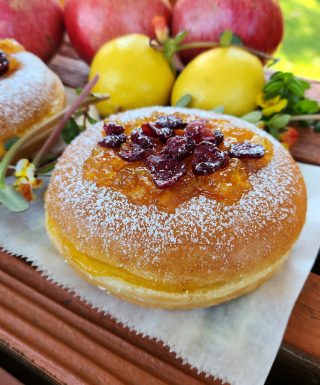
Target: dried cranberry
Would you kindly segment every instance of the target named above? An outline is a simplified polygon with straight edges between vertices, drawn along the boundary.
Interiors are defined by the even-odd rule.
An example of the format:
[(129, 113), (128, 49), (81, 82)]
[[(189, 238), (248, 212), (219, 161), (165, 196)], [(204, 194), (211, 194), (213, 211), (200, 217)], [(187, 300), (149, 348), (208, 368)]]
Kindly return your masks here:
[(9, 69), (9, 61), (6, 54), (4, 52), (0, 51), (0, 76), (5, 74)]
[(143, 159), (145, 155), (145, 150), (140, 146), (136, 144), (132, 144), (131, 146), (126, 149), (121, 149), (118, 154), (121, 158), (122, 159), (128, 162), (133, 162), (138, 161)]
[(155, 123), (156, 126), (161, 128), (168, 127), (166, 128), (177, 129), (184, 129), (187, 125), (187, 123), (184, 123), (181, 118), (178, 117), (174, 115), (168, 115), (166, 116), (162, 116), (158, 117), (158, 119)]
[(198, 163), (193, 163), (193, 173), (198, 176), (205, 175), (209, 175), (215, 172), (216, 171), (215, 164), (211, 162), (202, 162)]
[(146, 123), (142, 124), (141, 128), (144, 134), (151, 137), (157, 137), (157, 135), (155, 131), (155, 126), (151, 123)]
[(222, 132), (218, 130), (215, 130), (213, 133), (211, 130), (207, 130), (211, 133), (205, 132), (203, 138), (202, 136), (202, 141), (207, 141), (212, 143), (216, 145), (217, 146), (223, 142), (224, 138), (224, 136)]
[(175, 132), (171, 128), (165, 127), (163, 128), (158, 128), (157, 131), (157, 135), (162, 143), (166, 143), (168, 139), (174, 136), (175, 136)]
[(112, 134), (114, 135), (108, 135), (102, 140), (98, 142), (98, 145), (108, 148), (118, 148), (125, 142), (126, 142), (127, 137), (123, 134), (116, 135)]
[(135, 129), (131, 134), (131, 141), (136, 144), (137, 144), (143, 148), (152, 148), (154, 144), (152, 138), (148, 136), (143, 133), (142, 129)]
[(248, 142), (242, 142), (240, 143), (232, 144), (229, 152), (229, 156), (233, 158), (237, 158), (241, 159), (245, 158), (256, 159), (263, 157), (265, 153), (265, 149), (262, 145)]
[(175, 133), (173, 129), (166, 127), (161, 128), (156, 126), (154, 123), (146, 123), (141, 126), (142, 130), (145, 135), (153, 137), (157, 137), (159, 138), (161, 142), (166, 143), (169, 138), (175, 136)]
[(175, 159), (170, 159), (163, 155), (150, 155), (146, 160), (146, 165), (150, 171), (154, 182), (157, 188), (165, 188), (174, 185), (187, 171), (185, 164)]
[(224, 140), (224, 135), (221, 131), (217, 130), (214, 131), (214, 136), (216, 140), (216, 144), (218, 145), (222, 143)]
[(119, 135), (124, 133), (124, 128), (122, 125), (118, 125), (114, 123), (110, 122), (112, 123), (105, 123), (103, 127), (107, 135)]
[(166, 146), (163, 148), (162, 152), (170, 157), (174, 159), (182, 160), (193, 154), (195, 148), (195, 144), (193, 140), (193, 139), (187, 137), (181, 136), (177, 136), (172, 138), (168, 139)]
[(188, 124), (186, 128), (185, 127), (184, 135), (192, 139), (197, 143), (201, 142), (203, 140), (203, 136), (210, 136), (211, 131), (207, 129), (206, 124), (207, 126), (207, 120), (203, 119), (199, 119), (201, 120), (195, 120)]
[(192, 163), (193, 171), (195, 175), (208, 175), (220, 169), (225, 167), (229, 162), (229, 157), (227, 153), (217, 148), (215, 144), (208, 142), (201, 142), (196, 148), (194, 154), (194, 159)]

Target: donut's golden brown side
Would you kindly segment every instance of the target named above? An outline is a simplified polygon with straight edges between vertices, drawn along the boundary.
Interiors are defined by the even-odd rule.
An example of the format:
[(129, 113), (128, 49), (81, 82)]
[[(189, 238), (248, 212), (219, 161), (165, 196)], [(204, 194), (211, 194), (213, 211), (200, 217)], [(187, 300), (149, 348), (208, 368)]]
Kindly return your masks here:
[[(19, 51), (10, 55), (18, 62), (18, 68), (0, 78), (0, 158), (4, 151), (3, 145), (7, 139), (21, 136), (35, 126), (45, 121), (62, 110), (66, 103), (65, 91), (62, 83), (58, 76), (51, 71), (37, 56), (25, 51)], [(38, 134), (37, 139), (40, 139), (47, 134), (45, 132)]]
[[(165, 213), (154, 206), (144, 206), (132, 203), (122, 194), (110, 188), (98, 187), (92, 182), (83, 178), (83, 165), (102, 134), (102, 125), (98, 124), (81, 135), (67, 149), (59, 161), (46, 195), (47, 231), (58, 250), (85, 279), (125, 299), (147, 306), (178, 309), (213, 305), (230, 299), (250, 291), (272, 275), (282, 264), (299, 235), (305, 220), (306, 206), (306, 194), (304, 182), (297, 166), (291, 157), (280, 144), (268, 136), (273, 145), (274, 154), (270, 163), (255, 174), (250, 176), (252, 190), (243, 194), (240, 200), (230, 205), (202, 196), (195, 197), (181, 204), (174, 213)], [(197, 110), (155, 107), (118, 114), (116, 118), (125, 121), (148, 116), (155, 111), (169, 113), (180, 112), (204, 118), (221, 118), (215, 114)], [(263, 136), (268, 134), (238, 119), (227, 117), (235, 126), (245, 128)]]

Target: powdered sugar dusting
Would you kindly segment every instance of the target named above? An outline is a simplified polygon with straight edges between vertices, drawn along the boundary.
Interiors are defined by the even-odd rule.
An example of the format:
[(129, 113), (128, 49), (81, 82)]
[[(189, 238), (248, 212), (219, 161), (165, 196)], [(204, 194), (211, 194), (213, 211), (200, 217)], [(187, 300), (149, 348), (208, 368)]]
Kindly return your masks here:
[[(22, 128), (26, 129), (38, 115), (41, 117), (43, 113), (47, 113), (56, 109), (56, 105), (62, 105), (61, 99), (55, 99), (55, 93), (52, 93), (52, 89), (57, 86), (58, 77), (38, 58), (33, 54), (26, 52), (19, 52), (13, 55), (19, 62), (21, 67), (8, 76), (4, 77), (0, 79), (0, 122), (1, 130), (0, 137), (6, 138), (8, 135), (13, 136), (18, 133)], [(61, 89), (63, 88), (61, 83)]]
[[(210, 272), (209, 260), (221, 259), (221, 251), (223, 251), (223, 263), (219, 262), (221, 272), (228, 270), (228, 265), (232, 262), (239, 270), (248, 263), (246, 253), (249, 247), (255, 247), (255, 234), (262, 229), (266, 236), (272, 232), (276, 234), (295, 220), (296, 206), (295, 202), (296, 186), (300, 181), (300, 177), (295, 174), (297, 167), (288, 154), (279, 143), (258, 128), (238, 119), (197, 110), (165, 107), (155, 107), (145, 109), (134, 110), (117, 115), (117, 119), (126, 121), (149, 115), (156, 111), (168, 113), (179, 112), (206, 118), (227, 119), (236, 126), (245, 128), (269, 139), (274, 147), (274, 156), (270, 163), (255, 174), (249, 176), (253, 189), (242, 196), (240, 200), (230, 206), (203, 196), (195, 197), (180, 205), (173, 214), (160, 211), (154, 206), (143, 206), (131, 203), (124, 195), (109, 188), (97, 187), (94, 183), (83, 178), (83, 164), (90, 155), (92, 150), (101, 134), (102, 123), (93, 126), (75, 140), (67, 149), (60, 159), (47, 193), (47, 204), (50, 216), (64, 228), (64, 234), (77, 245), (78, 249), (90, 255), (103, 251), (106, 255), (115, 250), (120, 250), (124, 268), (133, 260), (131, 268), (161, 269), (164, 256), (172, 250), (180, 249), (181, 257), (185, 262), (184, 273), (193, 268), (188, 262), (189, 256), (201, 249), (203, 256), (197, 262), (197, 269)], [(256, 250), (257, 257), (261, 252), (261, 259), (273, 246), (269, 241)], [(163, 276), (170, 281), (170, 270), (167, 266)], [(143, 234), (144, 247), (142, 255), (138, 249), (141, 245), (141, 234)], [(237, 224), (226, 234), (224, 230), (232, 224)], [(71, 239), (74, 235), (74, 223), (78, 226), (75, 239)], [(243, 239), (248, 242), (243, 248)]]

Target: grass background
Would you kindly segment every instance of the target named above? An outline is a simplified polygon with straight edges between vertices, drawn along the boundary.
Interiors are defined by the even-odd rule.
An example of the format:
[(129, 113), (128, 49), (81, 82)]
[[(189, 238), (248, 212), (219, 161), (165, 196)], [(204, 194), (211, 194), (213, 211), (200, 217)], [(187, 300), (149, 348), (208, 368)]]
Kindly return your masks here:
[(278, 0), (283, 11), (285, 22), (285, 33), (283, 42), (275, 55), (281, 59), (279, 63), (272, 68), (276, 70), (289, 71), (294, 73), (299, 76), (320, 80), (320, 0)]

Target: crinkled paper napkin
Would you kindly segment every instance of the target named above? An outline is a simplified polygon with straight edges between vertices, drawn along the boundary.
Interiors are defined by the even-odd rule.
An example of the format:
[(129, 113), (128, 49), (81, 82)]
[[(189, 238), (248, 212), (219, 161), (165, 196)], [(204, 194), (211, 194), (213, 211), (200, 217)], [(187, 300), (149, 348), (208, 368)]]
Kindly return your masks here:
[(300, 237), (292, 252), (291, 256), (279, 273), (254, 292), (225, 304), (210, 308), (185, 311), (167, 311), (141, 308), (116, 298), (82, 280), (60, 257), (47, 238), (44, 226), (44, 215), (43, 202), (39, 199), (27, 213), (13, 214), (0, 206), (0, 245), (12, 254), (24, 256), (46, 276), (64, 287), (72, 290), (91, 305), (113, 316), (120, 322), (141, 334), (161, 340), (173, 351), (186, 362), (197, 369), (235, 385), (262, 385), (265, 381), (278, 350), (293, 306), (314, 262), (320, 243), (320, 167), (301, 165), (308, 192), (308, 211), (306, 224)]

